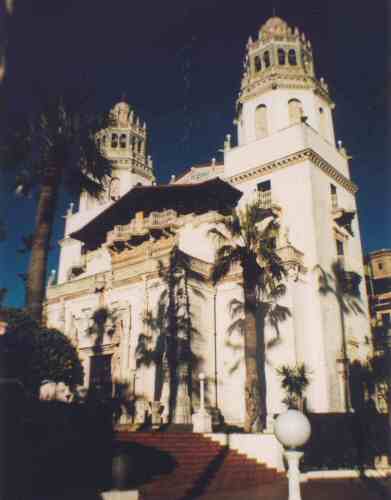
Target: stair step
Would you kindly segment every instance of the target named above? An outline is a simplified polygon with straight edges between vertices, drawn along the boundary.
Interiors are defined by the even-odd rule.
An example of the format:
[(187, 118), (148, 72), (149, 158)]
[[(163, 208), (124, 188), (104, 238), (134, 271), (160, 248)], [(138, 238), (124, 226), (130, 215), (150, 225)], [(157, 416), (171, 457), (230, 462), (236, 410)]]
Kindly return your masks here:
[(272, 468), (268, 468), (265, 464), (260, 463), (235, 450), (228, 449), (207, 437), (199, 434), (180, 432), (129, 432), (121, 431), (116, 433), (116, 440), (124, 446), (133, 444), (145, 447), (145, 460), (148, 460), (148, 447), (154, 456), (161, 451), (163, 462), (165, 454), (173, 460), (173, 470), (169, 473), (157, 471), (140, 486), (141, 498), (147, 500), (161, 499), (168, 500), (179, 500), (190, 493), (195, 491), (204, 494), (222, 492), (241, 489), (245, 483), (247, 487), (255, 487), (280, 479), (282, 475)]

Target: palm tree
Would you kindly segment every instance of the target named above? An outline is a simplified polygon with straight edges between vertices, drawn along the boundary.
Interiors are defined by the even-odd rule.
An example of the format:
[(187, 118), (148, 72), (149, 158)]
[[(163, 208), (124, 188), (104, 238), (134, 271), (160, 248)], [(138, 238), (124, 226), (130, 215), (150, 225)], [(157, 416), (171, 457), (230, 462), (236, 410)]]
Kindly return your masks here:
[(209, 231), (210, 235), (216, 239), (218, 246), (212, 277), (214, 284), (226, 276), (235, 264), (240, 264), (244, 297), (244, 342), (246, 375), (245, 386), (245, 404), (246, 412), (244, 428), (246, 432), (258, 432), (264, 429), (266, 413), (265, 346), (264, 334), (266, 317), (273, 307), (273, 303), (285, 293), (285, 287), (282, 282), (285, 272), (280, 259), (274, 251), (273, 238), (278, 225), (271, 210), (261, 208), (258, 202), (246, 206), (243, 210), (233, 210), (230, 216), (223, 218), (221, 224)]
[(111, 172), (111, 164), (102, 154), (96, 142), (96, 133), (105, 125), (99, 117), (79, 113), (79, 104), (74, 106), (74, 100), (66, 100), (62, 97), (45, 97), (41, 110), (8, 131), (1, 149), (3, 166), (10, 169), (16, 178), (16, 193), (26, 195), (35, 190), (38, 198), (35, 219), (35, 227), (27, 276), (26, 305), (32, 317), (38, 322), (42, 322), (42, 309), (45, 292), (47, 258), (57, 204), (60, 190), (65, 186), (74, 196), (84, 190), (94, 196), (98, 196)]

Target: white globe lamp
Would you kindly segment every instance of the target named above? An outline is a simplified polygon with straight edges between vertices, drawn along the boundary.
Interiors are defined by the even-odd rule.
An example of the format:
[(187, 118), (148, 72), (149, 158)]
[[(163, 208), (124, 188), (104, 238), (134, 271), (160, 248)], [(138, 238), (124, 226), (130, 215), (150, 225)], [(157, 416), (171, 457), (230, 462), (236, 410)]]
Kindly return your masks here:
[(311, 427), (308, 418), (302, 412), (291, 409), (277, 417), (274, 426), (274, 431), (277, 438), (286, 449), (285, 454), (288, 464), (289, 496), (289, 500), (301, 500), (300, 483), (300, 477), (299, 462), (304, 452), (296, 450), (307, 442), (311, 434)]

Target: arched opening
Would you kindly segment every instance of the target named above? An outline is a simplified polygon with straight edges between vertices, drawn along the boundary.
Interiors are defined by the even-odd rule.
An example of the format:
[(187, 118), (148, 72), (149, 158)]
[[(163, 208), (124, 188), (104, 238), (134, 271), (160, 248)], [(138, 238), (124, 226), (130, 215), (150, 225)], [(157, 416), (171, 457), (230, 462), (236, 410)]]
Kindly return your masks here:
[(109, 194), (109, 198), (114, 201), (119, 199), (120, 197), (120, 179), (116, 177), (113, 177), (110, 183)]
[(111, 137), (111, 147), (113, 148), (117, 148), (118, 144), (118, 135), (115, 133), (113, 133)]
[(263, 55), (264, 63), (264, 64), (266, 68), (270, 66), (270, 55), (269, 51), (265, 51)]
[(106, 134), (102, 135), (101, 142), (102, 146), (105, 146), (106, 144), (106, 135), (104, 135)]
[(290, 49), (288, 53), (288, 60), (290, 65), (297, 65), (297, 58), (296, 51), (294, 49)]
[(286, 63), (286, 54), (284, 49), (280, 48), (278, 50), (278, 61), (279, 65), (285, 65)]
[(120, 147), (122, 148), (126, 148), (127, 142), (127, 138), (126, 134), (121, 134), (120, 139)]
[(255, 56), (254, 60), (255, 72), (258, 72), (262, 70), (262, 65), (261, 60), (259, 56)]
[(255, 113), (255, 128), (256, 138), (259, 139), (264, 137), (268, 135), (267, 113), (267, 109), (266, 105), (262, 104), (261, 104), (256, 108)]
[(291, 99), (288, 103), (289, 116), (289, 120), (291, 125), (300, 122), (303, 115), (303, 110), (301, 102), (297, 99)]

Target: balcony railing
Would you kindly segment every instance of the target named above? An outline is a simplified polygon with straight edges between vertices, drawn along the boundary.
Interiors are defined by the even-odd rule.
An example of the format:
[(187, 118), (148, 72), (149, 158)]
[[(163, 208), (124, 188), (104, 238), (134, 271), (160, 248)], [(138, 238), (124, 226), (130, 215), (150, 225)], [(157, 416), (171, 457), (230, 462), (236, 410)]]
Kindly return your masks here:
[(257, 199), (259, 204), (261, 208), (266, 209), (270, 209), (272, 206), (272, 194), (271, 190), (267, 190), (269, 191), (258, 191), (257, 194)]
[(114, 229), (107, 234), (107, 243), (110, 244), (116, 241), (126, 242), (134, 236), (145, 236), (152, 230), (164, 230), (178, 224), (178, 216), (175, 210), (170, 209), (162, 212), (151, 212), (147, 218), (135, 218), (128, 224), (115, 226)]

